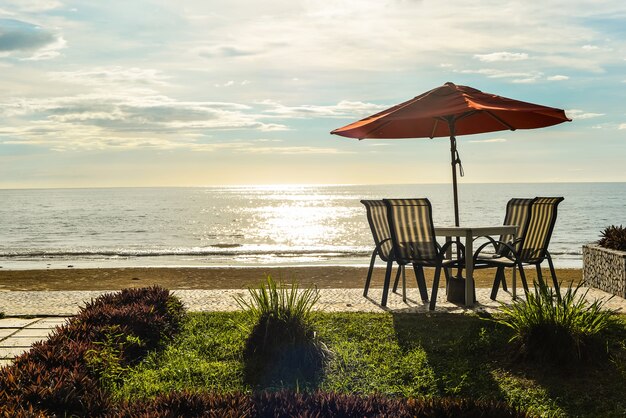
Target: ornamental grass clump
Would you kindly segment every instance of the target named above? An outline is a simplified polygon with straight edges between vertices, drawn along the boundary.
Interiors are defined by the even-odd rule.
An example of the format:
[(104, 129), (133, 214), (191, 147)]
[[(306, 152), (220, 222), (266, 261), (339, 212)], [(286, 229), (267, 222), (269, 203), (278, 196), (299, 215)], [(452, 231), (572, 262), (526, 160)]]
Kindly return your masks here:
[(321, 376), (325, 362), (331, 353), (317, 337), (311, 317), (312, 308), (319, 299), (319, 291), (315, 288), (310, 288), (300, 291), (296, 282), (289, 286), (276, 282), (268, 275), (265, 282), (258, 287), (249, 289), (249, 299), (237, 296), (236, 301), (252, 320), (253, 325), (244, 347), (245, 379), (252, 385), (289, 387), (288, 386), (305, 386), (313, 383)]
[(529, 292), (525, 301), (520, 299), (509, 306), (503, 305), (496, 321), (511, 328), (514, 332), (510, 342), (514, 342), (521, 358), (536, 360), (556, 366), (561, 366), (606, 358), (606, 333), (616, 322), (613, 312), (604, 308), (604, 301), (598, 300), (591, 302), (586, 301), (587, 291), (579, 295), (580, 285), (573, 288), (569, 286), (563, 296), (558, 298), (556, 292), (544, 283), (534, 283), (534, 292)]
[(619, 226), (612, 225), (605, 228), (601, 233), (601, 238), (598, 242), (599, 245), (605, 248), (620, 251), (626, 251), (626, 228), (621, 225)]

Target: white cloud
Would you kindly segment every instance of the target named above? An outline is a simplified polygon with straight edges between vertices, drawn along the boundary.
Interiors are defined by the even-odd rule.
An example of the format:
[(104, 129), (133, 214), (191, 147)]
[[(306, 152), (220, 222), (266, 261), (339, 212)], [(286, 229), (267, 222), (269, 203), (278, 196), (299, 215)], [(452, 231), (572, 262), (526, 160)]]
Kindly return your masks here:
[(519, 61), (528, 59), (528, 53), (496, 52), (488, 54), (475, 54), (474, 58), (484, 62), (510, 61)]
[(626, 123), (623, 123), (619, 125), (618, 129), (621, 130), (626, 130)]
[(0, 128), (0, 138), (3, 142), (16, 141), (22, 144), (47, 145), (54, 149), (89, 149), (106, 147), (113, 144), (117, 147), (136, 147), (144, 145), (152, 148), (165, 143), (169, 149), (179, 138), (219, 131), (244, 130), (263, 132), (283, 131), (289, 129), (286, 125), (267, 120), (268, 115), (258, 113), (251, 107), (244, 104), (220, 102), (180, 101), (147, 89), (128, 88), (124, 89), (96, 89), (93, 93), (44, 99), (20, 98), (9, 98), (0, 103), (0, 115), (11, 121)]
[(43, 12), (59, 8), (64, 5), (59, 1), (53, 0), (3, 0), (4, 5), (9, 7), (10, 9), (19, 11), (23, 12), (34, 13)]
[(589, 51), (594, 50), (598, 50), (599, 48), (598, 46), (594, 45), (583, 45), (582, 48), (583, 50), (587, 50)]
[(240, 150), (243, 151), (256, 154), (271, 154), (284, 155), (307, 154), (341, 154), (354, 153), (333, 148), (315, 147), (300, 146), (282, 147), (265, 147), (255, 146), (253, 147), (245, 147)]
[(72, 71), (58, 72), (49, 73), (49, 77), (53, 80), (88, 86), (92, 86), (103, 87), (107, 86), (111, 87), (133, 85), (168, 85), (167, 81), (169, 77), (165, 76), (162, 72), (156, 69), (131, 67), (127, 68), (119, 66), (113, 66), (109, 67), (97, 67)]
[(605, 116), (605, 114), (601, 113), (586, 112), (582, 110), (578, 109), (569, 109), (565, 111), (567, 112), (566, 113), (571, 119), (576, 120), (580, 120), (596, 118), (598, 117)]
[(489, 78), (510, 78), (513, 83), (530, 83), (535, 82), (543, 76), (543, 73), (535, 71), (524, 72), (520, 71), (508, 71), (490, 68), (484, 68), (482, 69), (475, 69), (455, 70), (455, 72), (466, 74), (477, 74), (484, 75)]
[(562, 75), (553, 75), (555, 76), (551, 76), (547, 77), (547, 80), (552, 81), (562, 81), (567, 80), (571, 77), (563, 75)]
[(389, 107), (389, 105), (379, 105), (371, 103), (360, 102), (343, 100), (335, 105), (310, 105), (288, 106), (272, 101), (264, 101), (259, 103), (270, 107), (264, 113), (281, 117), (282, 118), (299, 118), (322, 117), (338, 118), (355, 117), (364, 117)]
[(466, 142), (475, 143), (501, 143), (506, 142), (508, 141), (504, 138), (492, 138), (494, 139), (476, 140), (470, 140)]

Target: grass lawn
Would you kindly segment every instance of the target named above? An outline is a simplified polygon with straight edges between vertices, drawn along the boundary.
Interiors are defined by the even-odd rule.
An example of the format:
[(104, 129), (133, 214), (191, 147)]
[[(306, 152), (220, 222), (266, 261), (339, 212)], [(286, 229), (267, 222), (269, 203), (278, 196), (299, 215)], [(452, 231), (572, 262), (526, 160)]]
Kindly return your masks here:
[[(442, 314), (419, 314), (314, 313), (314, 320), (319, 336), (334, 354), (321, 379), (316, 382), (298, 382), (297, 389), (334, 391), (369, 394), (374, 393), (411, 397), (428, 397), (451, 396), (502, 400), (544, 416), (626, 416), (626, 318), (621, 317), (621, 327), (612, 334), (611, 350), (616, 354), (613, 359), (601, 365), (592, 365), (567, 371), (557, 371), (531, 364), (525, 364), (514, 358), (507, 342), (511, 335), (507, 328), (474, 315)], [(254, 389), (244, 383), (242, 353), (244, 342), (251, 325), (242, 312), (229, 313), (191, 313), (182, 334), (164, 350), (150, 355), (147, 359), (128, 373), (121, 384), (113, 386), (117, 396), (125, 398), (145, 397), (173, 390), (249, 391)]]

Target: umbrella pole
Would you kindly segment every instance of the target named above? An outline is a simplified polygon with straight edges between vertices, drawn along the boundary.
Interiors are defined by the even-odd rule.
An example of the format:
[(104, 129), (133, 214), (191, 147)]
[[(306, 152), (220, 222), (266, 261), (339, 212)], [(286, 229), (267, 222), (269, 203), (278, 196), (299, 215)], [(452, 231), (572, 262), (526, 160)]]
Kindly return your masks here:
[(456, 166), (457, 164), (457, 153), (454, 122), (453, 118), (448, 120), (450, 133), (451, 155), (452, 176), (453, 184), (454, 213), (455, 219), (455, 226), (460, 226), (458, 202), (457, 174)]
[[(460, 226), (458, 198), (457, 177), (457, 173), (456, 166), (458, 162), (457, 153), (455, 133), (455, 124), (453, 118), (449, 118), (448, 120), (450, 135), (450, 144), (452, 173), (453, 185), (454, 212), (455, 220), (455, 226)], [(456, 240), (457, 254), (457, 259), (462, 258), (460, 243), (460, 237), (457, 236)], [(460, 266), (457, 270), (457, 277), (462, 277), (462, 269)]]

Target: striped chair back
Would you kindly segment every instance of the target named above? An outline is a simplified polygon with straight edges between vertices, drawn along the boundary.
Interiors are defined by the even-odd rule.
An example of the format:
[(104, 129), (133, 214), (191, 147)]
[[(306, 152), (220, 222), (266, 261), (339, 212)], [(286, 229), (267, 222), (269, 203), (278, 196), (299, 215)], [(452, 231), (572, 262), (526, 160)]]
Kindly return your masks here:
[(384, 199), (388, 211), (390, 231), (393, 243), (395, 260), (401, 264), (428, 262), (434, 262), (438, 254), (432, 215), (432, 206), (427, 198), (419, 199)]
[(383, 261), (387, 262), (393, 247), (390, 234), (387, 207), (383, 201), (384, 200), (361, 200), (361, 202), (366, 208), (368, 221), (376, 247), (379, 248), (378, 254)]
[(549, 243), (557, 217), (557, 205), (565, 199), (562, 197), (537, 197), (532, 204), (530, 210), (530, 214), (525, 232), (520, 243), (521, 247), (519, 251), (521, 261), (526, 262), (538, 261), (545, 258), (548, 248)]
[[(516, 225), (518, 228), (515, 236), (516, 238), (523, 237), (526, 233), (529, 218), (530, 208), (535, 199), (529, 198), (512, 198), (507, 204), (505, 217), (503, 225)], [(511, 243), (514, 239), (513, 235), (508, 234), (500, 237), (499, 241), (505, 243)], [(495, 251), (500, 255), (504, 255), (509, 251), (507, 247), (502, 245)], [(519, 243), (514, 249), (519, 250)]]

